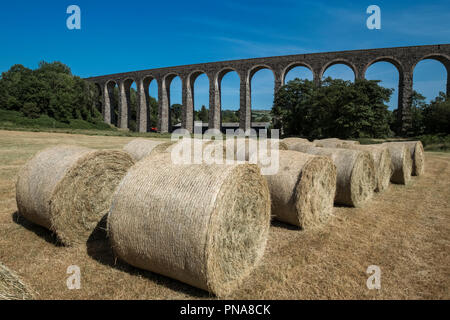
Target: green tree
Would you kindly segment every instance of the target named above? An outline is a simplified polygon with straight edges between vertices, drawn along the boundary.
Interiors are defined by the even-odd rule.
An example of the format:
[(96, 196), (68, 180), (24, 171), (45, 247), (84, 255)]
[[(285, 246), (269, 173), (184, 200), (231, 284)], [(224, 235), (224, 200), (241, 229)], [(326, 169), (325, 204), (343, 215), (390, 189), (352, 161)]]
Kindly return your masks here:
[(36, 103), (34, 102), (26, 102), (23, 107), (22, 110), (23, 114), (28, 117), (31, 118), (39, 118), (40, 114), (40, 110)]
[(177, 124), (181, 122), (182, 110), (182, 105), (178, 104), (173, 104), (171, 108), (170, 113), (171, 124), (172, 126)]
[(223, 123), (230, 122), (239, 122), (239, 111), (227, 110), (222, 110), (221, 114), (222, 120)]
[(93, 109), (96, 97), (95, 92), (97, 91), (94, 85), (78, 77), (72, 75), (69, 67), (59, 62), (48, 63), (46, 62), (40, 62), (38, 68), (34, 70), (26, 68), (21, 65), (14, 65), (6, 72), (2, 73), (0, 80), (0, 108), (10, 110), (18, 111), (26, 116), (35, 118), (41, 115), (46, 115), (59, 121), (65, 123), (70, 123), (71, 120), (76, 119), (85, 120), (94, 123), (101, 120), (101, 115)]
[(392, 134), (389, 127), (391, 115), (386, 104), (389, 100), (392, 90), (379, 86), (378, 81), (360, 80), (353, 82), (328, 78), (323, 81), (321, 86), (316, 86), (312, 81), (296, 79), (289, 82), (279, 90), (275, 96), (272, 114), (275, 120), (274, 127), (282, 129), (285, 135), (295, 135), (307, 137), (312, 139), (328, 137), (336, 137), (345, 139), (363, 137), (384, 137)]
[(437, 98), (423, 108), (423, 120), (425, 129), (425, 133), (431, 134), (435, 134), (440, 133), (450, 134), (450, 99), (442, 91)]
[(411, 134), (415, 136), (422, 135), (425, 131), (425, 125), (423, 115), (424, 109), (426, 106), (425, 97), (419, 93), (414, 90), (411, 99)]
[(203, 104), (201, 108), (201, 109), (198, 113), (198, 121), (200, 121), (204, 123), (208, 123), (209, 121), (209, 111)]
[(157, 128), (158, 124), (158, 101), (154, 98), (150, 96), (149, 99), (148, 105), (149, 121), (149, 127), (153, 127)]

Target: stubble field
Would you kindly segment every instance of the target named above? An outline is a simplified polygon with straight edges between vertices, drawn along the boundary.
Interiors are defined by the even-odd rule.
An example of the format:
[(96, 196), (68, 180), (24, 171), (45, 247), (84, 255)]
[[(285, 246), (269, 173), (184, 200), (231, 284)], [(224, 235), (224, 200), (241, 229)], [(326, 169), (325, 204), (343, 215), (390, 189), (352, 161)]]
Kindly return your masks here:
[[(368, 205), (363, 208), (334, 207), (334, 215), (327, 225), (317, 230), (302, 231), (280, 223), (272, 223), (268, 244), (262, 263), (229, 299), (450, 299), (450, 154), (426, 152), (426, 174), (419, 178), (415, 177), (409, 186), (391, 185), (386, 192), (376, 195)], [(38, 151), (48, 146), (60, 144), (74, 144), (93, 148), (120, 149), (133, 137), (112, 137), (30, 132), (0, 131), (0, 261), (14, 271), (34, 290), (38, 299), (185, 299), (214, 298), (205, 292), (171, 279), (156, 274), (131, 267), (115, 258), (104, 234), (84, 246), (71, 249), (60, 246), (50, 232), (19, 217), (15, 200), (15, 184), (20, 167)], [(81, 290), (69, 290), (66, 285), (67, 269), (71, 265), (78, 265), (81, 270)], [(378, 265), (381, 270), (381, 290), (369, 290), (365, 284), (369, 275), (366, 271), (369, 265)]]

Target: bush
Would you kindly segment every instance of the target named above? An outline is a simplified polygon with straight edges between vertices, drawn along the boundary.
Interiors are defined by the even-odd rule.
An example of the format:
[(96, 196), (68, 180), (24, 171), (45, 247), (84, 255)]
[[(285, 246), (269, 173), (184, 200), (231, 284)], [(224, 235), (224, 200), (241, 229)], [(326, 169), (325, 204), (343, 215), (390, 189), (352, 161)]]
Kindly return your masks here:
[(432, 134), (450, 134), (450, 100), (445, 94), (441, 92), (439, 96), (433, 101), (423, 109), (423, 120), (425, 128), (425, 133)]
[(67, 123), (62, 122), (50, 117), (46, 115), (43, 115), (35, 119), (32, 119), (25, 116), (20, 112), (0, 109), (0, 127), (5, 128), (12, 128), (16, 127), (19, 128), (52, 129), (71, 129), (104, 130), (117, 130), (111, 127), (107, 124), (103, 122), (95, 122), (93, 123), (78, 119), (74, 119)]
[(450, 135), (446, 134), (438, 134), (436, 135), (423, 135), (416, 137), (416, 139), (421, 141), (424, 146), (425, 150), (430, 151), (450, 151)]

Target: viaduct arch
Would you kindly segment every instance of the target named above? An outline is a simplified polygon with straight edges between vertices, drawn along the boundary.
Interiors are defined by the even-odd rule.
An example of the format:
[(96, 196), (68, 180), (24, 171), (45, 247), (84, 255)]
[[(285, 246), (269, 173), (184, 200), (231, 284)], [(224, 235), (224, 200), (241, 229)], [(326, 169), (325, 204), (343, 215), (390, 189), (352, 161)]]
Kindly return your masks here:
[(224, 75), (231, 71), (236, 71), (240, 78), (240, 128), (247, 131), (251, 125), (251, 78), (259, 69), (270, 69), (274, 75), (274, 93), (282, 86), (287, 72), (296, 66), (304, 66), (312, 71), (315, 83), (319, 86), (325, 70), (336, 63), (348, 65), (353, 71), (356, 79), (364, 79), (368, 66), (381, 61), (392, 63), (397, 69), (399, 73), (399, 91), (398, 116), (401, 123), (401, 134), (407, 133), (411, 123), (410, 107), (413, 88), (413, 77), (414, 67), (421, 61), (427, 59), (433, 59), (442, 63), (447, 71), (447, 95), (450, 95), (450, 44), (429, 45), (332, 52), (293, 55), (215, 62), (144, 70), (92, 77), (85, 79), (96, 83), (102, 90), (102, 112), (105, 123), (113, 123), (113, 93), (114, 83), (119, 86), (119, 113), (118, 126), (122, 128), (128, 128), (130, 86), (132, 82), (136, 83), (138, 98), (138, 115), (137, 124), (140, 132), (146, 132), (148, 128), (148, 94), (146, 89), (152, 80), (156, 80), (158, 84), (158, 131), (163, 132), (170, 132), (170, 83), (174, 77), (179, 76), (182, 82), (182, 127), (192, 132), (194, 126), (193, 121), (193, 112), (194, 100), (193, 86), (196, 78), (202, 74), (206, 74), (209, 80), (209, 93), (210, 109), (209, 128), (220, 129), (221, 123), (221, 81)]

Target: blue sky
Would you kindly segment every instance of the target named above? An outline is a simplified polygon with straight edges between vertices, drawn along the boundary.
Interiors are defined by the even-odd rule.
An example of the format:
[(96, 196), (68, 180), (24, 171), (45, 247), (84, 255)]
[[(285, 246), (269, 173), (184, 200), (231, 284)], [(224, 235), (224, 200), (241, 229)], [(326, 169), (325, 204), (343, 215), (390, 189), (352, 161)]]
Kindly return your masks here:
[[(223, 60), (330, 51), (444, 43), (450, 43), (450, 4), (449, 0), (428, 2), (414, 0), (404, 1), (297, 1), (293, 0), (221, 1), (99, 1), (72, 0), (68, 1), (2, 1), (0, 8), (0, 31), (2, 47), (0, 51), (0, 72), (6, 71), (14, 64), (21, 64), (34, 69), (40, 61), (60, 61), (70, 66), (73, 73), (82, 77), (152, 68)], [(414, 74), (414, 88), (430, 99), (445, 90), (446, 70), (439, 62), (426, 60), (418, 65)], [(270, 109), (273, 97), (273, 77), (270, 71), (262, 70), (257, 73), (252, 83), (252, 106), (256, 109)], [(397, 87), (398, 77), (396, 69), (388, 63), (377, 63), (368, 70), (367, 79), (382, 79), (382, 85), (392, 88)], [(238, 78), (236, 74), (229, 74), (224, 78), (222, 100), (224, 108), (236, 109), (239, 105)], [(381, 9), (381, 30), (368, 30), (366, 26), (366, 7), (376, 3)], [(204, 75), (195, 82), (195, 107), (208, 106), (208, 81)], [(81, 8), (81, 30), (68, 30), (66, 26), (67, 7), (74, 4)], [(337, 65), (327, 70), (326, 75), (352, 80), (354, 75), (344, 65)], [(172, 85), (171, 103), (181, 103), (181, 83), (176, 78)], [(300, 68), (291, 71), (288, 78), (312, 76)], [(390, 103), (392, 109), (397, 106), (397, 97), (395, 92)], [(153, 83), (150, 88), (151, 95), (155, 96), (157, 86)]]

